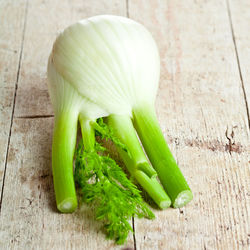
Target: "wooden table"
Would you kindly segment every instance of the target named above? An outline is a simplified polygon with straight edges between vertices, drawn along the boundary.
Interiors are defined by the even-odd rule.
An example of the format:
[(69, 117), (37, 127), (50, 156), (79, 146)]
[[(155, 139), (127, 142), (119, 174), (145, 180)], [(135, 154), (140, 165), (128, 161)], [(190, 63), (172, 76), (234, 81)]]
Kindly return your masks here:
[[(0, 249), (9, 249), (146, 249), (249, 249), (250, 240), (249, 221), (249, 135), (250, 71), (250, 0), (187, 0), (183, 1), (167, 0), (108, 0), (0, 0), (0, 192), (1, 196), (0, 237)], [(159, 47), (161, 58), (161, 77), (156, 106), (160, 123), (167, 141), (194, 193), (194, 200), (184, 208), (155, 211), (157, 218), (153, 221), (135, 219), (131, 222), (135, 230), (124, 246), (119, 247), (106, 240), (97, 223), (93, 221), (91, 211), (84, 207), (73, 214), (59, 214), (55, 207), (51, 168), (51, 149), (53, 126), (53, 113), (48, 94), (46, 80), (46, 63), (54, 40), (58, 32), (77, 20), (97, 14), (113, 14), (127, 16), (145, 25), (153, 35)]]

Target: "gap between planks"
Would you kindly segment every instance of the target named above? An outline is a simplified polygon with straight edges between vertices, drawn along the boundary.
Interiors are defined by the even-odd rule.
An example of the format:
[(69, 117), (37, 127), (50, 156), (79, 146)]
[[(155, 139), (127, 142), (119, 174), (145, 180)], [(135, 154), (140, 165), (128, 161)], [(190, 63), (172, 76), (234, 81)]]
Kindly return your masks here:
[(29, 116), (18, 116), (13, 118), (20, 119), (32, 119), (47, 118), (51, 118), (55, 116), (53, 115), (33, 115)]
[[(135, 220), (133, 215), (132, 219), (132, 223), (133, 235), (134, 246), (134, 250), (137, 250), (136, 240), (135, 225)], [(129, 17), (129, 0), (126, 0), (126, 15), (128, 19)]]
[(248, 122), (248, 126), (250, 130), (250, 117), (249, 112), (247, 98), (244, 83), (242, 73), (241, 66), (239, 58), (238, 50), (236, 41), (235, 36), (234, 28), (232, 20), (231, 10), (230, 7), (229, 0), (225, 0), (226, 2), (227, 10), (230, 26), (232, 37), (233, 42), (234, 46), (237, 63), (239, 73), (241, 84), (242, 89), (245, 103), (247, 116)]
[(126, 15), (129, 19), (129, 0), (126, 0)]
[(21, 64), (23, 52), (24, 43), (24, 39), (27, 21), (28, 7), (28, 1), (30, 0), (26, 0), (25, 7), (25, 12), (23, 26), (22, 36), (20, 49), (20, 53), (18, 63), (17, 75), (15, 83), (15, 87), (13, 99), (13, 103), (11, 117), (9, 133), (7, 145), (6, 155), (5, 159), (4, 168), (3, 178), (1, 191), (0, 204), (0, 214), (1, 212), (2, 202), (3, 198), (4, 186), (6, 173), (7, 165), (7, 161), (9, 152), (9, 148), (11, 135), (13, 123), (14, 113), (15, 109), (16, 99), (17, 92), (19, 79), (20, 73)]
[(132, 221), (133, 235), (134, 246), (134, 250), (137, 250), (136, 241), (135, 229), (135, 225), (134, 220), (135, 222), (134, 217), (132, 217)]

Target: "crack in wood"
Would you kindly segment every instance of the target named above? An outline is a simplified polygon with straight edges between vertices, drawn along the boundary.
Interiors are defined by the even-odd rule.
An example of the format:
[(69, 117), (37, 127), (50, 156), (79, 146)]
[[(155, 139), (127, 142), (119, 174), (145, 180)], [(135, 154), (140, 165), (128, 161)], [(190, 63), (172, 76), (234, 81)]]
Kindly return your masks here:
[(232, 141), (230, 137), (229, 138), (228, 130), (228, 126), (225, 133), (225, 135), (228, 140), (229, 144), (227, 144), (228, 148), (227, 146), (230, 155), (231, 155), (232, 149)]
[(248, 121), (248, 126), (250, 130), (250, 117), (249, 113), (248, 104), (245, 87), (244, 84), (241, 67), (239, 57), (237, 45), (235, 37), (235, 34), (233, 25), (232, 18), (229, 1), (227, 0), (226, 1), (227, 9), (230, 25), (232, 37), (233, 42), (234, 46), (237, 63), (239, 73), (241, 84), (242, 89), (244, 98), (247, 115)]
[[(134, 250), (137, 250), (136, 242), (135, 229), (135, 224), (134, 217), (132, 217), (132, 221), (133, 235), (134, 246)], [(126, 15), (129, 19), (129, 0), (126, 0)]]
[(205, 247), (202, 249), (206, 250), (207, 250), (207, 249), (205, 242), (203, 247)]
[(16, 99), (17, 92), (19, 79), (21, 66), (22, 56), (23, 55), (24, 39), (27, 21), (28, 7), (28, 1), (30, 0), (26, 0), (25, 7), (25, 11), (23, 27), (22, 38), (21, 42), (19, 59), (18, 64), (17, 75), (15, 83), (15, 89), (14, 93), (12, 110), (11, 117), (9, 133), (7, 145), (7, 147), (5, 159), (3, 176), (1, 192), (0, 203), (0, 214), (1, 212), (2, 202), (3, 198), (4, 186), (6, 174), (7, 164), (7, 158), (8, 160), (10, 141), (13, 123), (14, 113), (15, 109)]
[(31, 119), (46, 118), (51, 118), (55, 116), (53, 115), (33, 115), (29, 116), (18, 116), (13, 118), (22, 119)]
[(134, 217), (132, 217), (132, 222), (133, 234), (134, 246), (134, 250), (137, 250), (136, 240), (135, 231), (135, 224)]
[(126, 15), (129, 19), (129, 0), (126, 0)]
[(242, 145), (240, 148), (238, 143), (237, 145), (234, 140), (234, 131), (235, 125), (232, 129), (231, 133), (229, 133), (228, 126), (225, 132), (225, 135), (228, 141), (228, 145), (227, 143), (225, 149), (227, 152), (228, 150), (231, 156), (232, 151), (233, 152), (240, 153), (244, 150), (242, 150)]

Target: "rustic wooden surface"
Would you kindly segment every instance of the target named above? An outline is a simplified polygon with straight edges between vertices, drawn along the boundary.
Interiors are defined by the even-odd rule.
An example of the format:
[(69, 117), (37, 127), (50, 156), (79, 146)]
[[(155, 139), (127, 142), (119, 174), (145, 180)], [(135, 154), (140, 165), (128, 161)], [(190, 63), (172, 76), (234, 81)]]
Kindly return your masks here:
[[(250, 240), (249, 219), (249, 177), (250, 149), (249, 145), (250, 61), (250, 4), (248, 0), (202, 0), (170, 1), (122, 0), (100, 1), (62, 0), (0, 0), (0, 195), (0, 249), (158, 249), (249, 249)], [(134, 219), (135, 234), (130, 236), (126, 245), (119, 247), (115, 246), (112, 241), (106, 241), (97, 224), (93, 222), (91, 210), (83, 208), (71, 215), (60, 214), (56, 212), (51, 173), (51, 146), (53, 127), (53, 113), (47, 90), (46, 79), (46, 69), (47, 59), (53, 42), (58, 32), (76, 20), (98, 14), (112, 14), (128, 16), (144, 24), (152, 33), (159, 47), (161, 58), (161, 79), (156, 106), (160, 123), (167, 141), (194, 193), (194, 200), (184, 208), (155, 211), (157, 218), (153, 221)]]

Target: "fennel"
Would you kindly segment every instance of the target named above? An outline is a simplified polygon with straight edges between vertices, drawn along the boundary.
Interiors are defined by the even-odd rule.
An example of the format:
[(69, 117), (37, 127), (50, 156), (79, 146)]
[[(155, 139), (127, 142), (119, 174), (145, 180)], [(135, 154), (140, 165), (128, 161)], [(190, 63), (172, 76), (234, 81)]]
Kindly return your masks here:
[[(59, 35), (54, 44), (49, 60), (48, 66), (49, 92), (55, 112), (55, 122), (53, 142), (52, 163), (54, 184), (57, 206), (61, 212), (73, 212), (77, 205), (73, 175), (73, 161), (76, 139), (77, 122), (80, 121), (82, 133), (84, 150), (92, 150), (95, 143), (94, 130), (102, 131), (101, 127), (94, 121), (98, 118), (107, 117), (107, 124), (114, 132), (115, 137), (128, 148), (127, 153), (118, 146), (118, 150), (129, 172), (147, 192), (161, 209), (166, 208), (170, 205), (170, 198), (173, 207), (182, 207), (192, 199), (192, 193), (168, 147), (159, 126), (154, 109), (154, 103), (158, 87), (160, 66), (159, 54), (155, 43), (149, 32), (141, 25), (127, 18), (115, 16), (104, 15), (86, 19), (72, 25)], [(137, 133), (152, 165), (150, 165), (137, 137)], [(157, 180), (158, 176), (165, 191)]]

